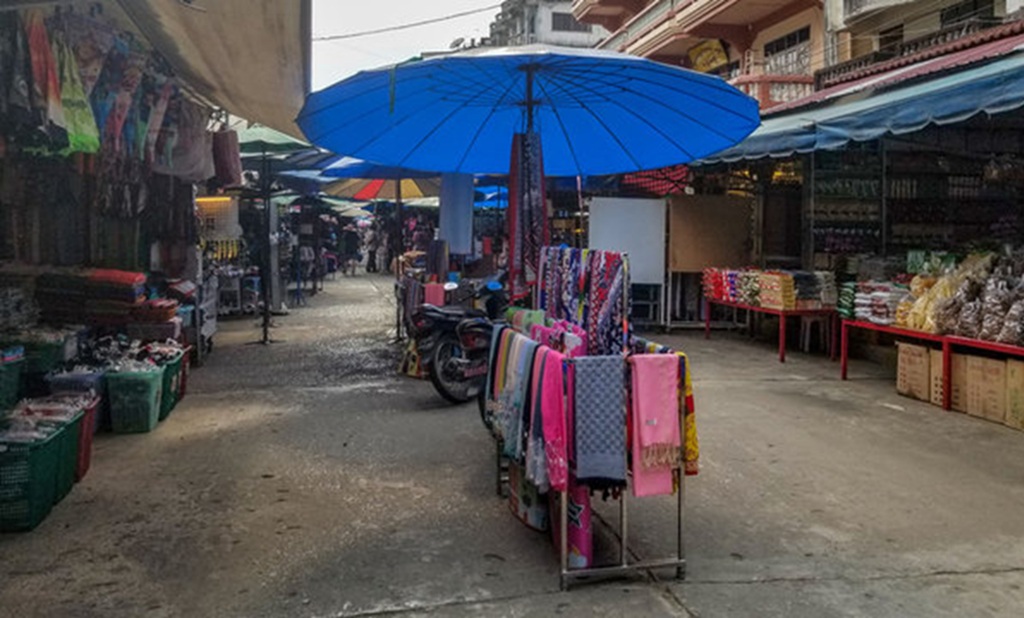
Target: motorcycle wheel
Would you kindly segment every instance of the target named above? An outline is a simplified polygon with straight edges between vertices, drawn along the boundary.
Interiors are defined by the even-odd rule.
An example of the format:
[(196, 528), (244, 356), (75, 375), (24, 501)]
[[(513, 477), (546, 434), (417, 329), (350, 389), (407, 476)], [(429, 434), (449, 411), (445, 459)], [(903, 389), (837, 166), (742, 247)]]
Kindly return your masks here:
[(474, 387), (473, 380), (461, 381), (445, 377), (445, 370), (448, 360), (462, 354), (458, 339), (453, 336), (445, 336), (438, 340), (433, 348), (430, 371), (430, 378), (435, 388), (442, 397), (451, 402), (457, 404), (466, 403), (478, 395), (477, 391)]

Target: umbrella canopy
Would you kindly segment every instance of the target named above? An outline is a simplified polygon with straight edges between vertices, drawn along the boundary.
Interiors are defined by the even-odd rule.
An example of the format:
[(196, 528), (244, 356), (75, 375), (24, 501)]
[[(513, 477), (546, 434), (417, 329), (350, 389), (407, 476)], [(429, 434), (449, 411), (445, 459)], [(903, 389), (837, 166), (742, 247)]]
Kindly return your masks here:
[(362, 72), (309, 96), (296, 122), (313, 143), (333, 151), (390, 165), (447, 172), (476, 173), (508, 173), (512, 134), (536, 131), (541, 136), (545, 174), (558, 176), (599, 175), (652, 169), (696, 160), (739, 142), (760, 124), (757, 102), (719, 78), (615, 52), (534, 45), (511, 48), (483, 48)]
[(322, 173), (325, 177), (345, 178), (390, 179), (427, 178), (439, 176), (434, 172), (428, 172), (406, 168), (382, 165), (351, 157), (339, 157), (323, 168)]
[(309, 144), (282, 133), (261, 125), (254, 125), (239, 131), (239, 142), (240, 152), (244, 154), (291, 152), (310, 149)]
[[(354, 178), (339, 181), (324, 187), (323, 191), (328, 194), (341, 197), (347, 197), (359, 200), (386, 200), (393, 201), (397, 198), (395, 181), (383, 179)], [(410, 199), (428, 197), (435, 197), (440, 195), (440, 180), (436, 178), (404, 178), (397, 182), (401, 183), (401, 198)]]

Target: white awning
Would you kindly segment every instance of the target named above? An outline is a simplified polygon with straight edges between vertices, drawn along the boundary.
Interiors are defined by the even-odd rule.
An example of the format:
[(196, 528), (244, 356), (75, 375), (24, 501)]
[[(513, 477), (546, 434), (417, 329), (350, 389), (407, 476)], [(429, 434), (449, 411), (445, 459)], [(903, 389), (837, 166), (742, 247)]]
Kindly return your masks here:
[(127, 14), (153, 47), (162, 54), (182, 80), (201, 97), (235, 115), (299, 138), (303, 136), (294, 121), (303, 103), (309, 81), (310, 0), (118, 0), (121, 9)]

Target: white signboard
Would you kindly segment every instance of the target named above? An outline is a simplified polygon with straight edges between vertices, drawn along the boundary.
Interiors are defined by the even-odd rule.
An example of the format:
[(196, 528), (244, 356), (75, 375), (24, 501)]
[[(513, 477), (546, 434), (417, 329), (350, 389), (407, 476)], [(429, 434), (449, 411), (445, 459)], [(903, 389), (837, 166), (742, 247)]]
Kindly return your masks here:
[(631, 283), (663, 285), (665, 274), (665, 247), (666, 201), (662, 199), (644, 199), (596, 197), (590, 201), (589, 216), (589, 248), (628, 253)]

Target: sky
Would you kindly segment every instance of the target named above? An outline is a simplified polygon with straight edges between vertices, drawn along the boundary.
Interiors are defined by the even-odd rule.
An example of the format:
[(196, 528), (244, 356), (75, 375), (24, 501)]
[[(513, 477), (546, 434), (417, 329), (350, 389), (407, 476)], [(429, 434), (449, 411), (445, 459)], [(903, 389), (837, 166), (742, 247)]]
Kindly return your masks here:
[(362, 70), (400, 62), (426, 51), (446, 51), (452, 42), (459, 38), (480, 38), (489, 35), (489, 25), (500, 9), (496, 8), (484, 12), (405, 30), (336, 41), (315, 41), (316, 37), (352, 33), (412, 23), (499, 4), (499, 0), (313, 0), (313, 89), (318, 90)]

